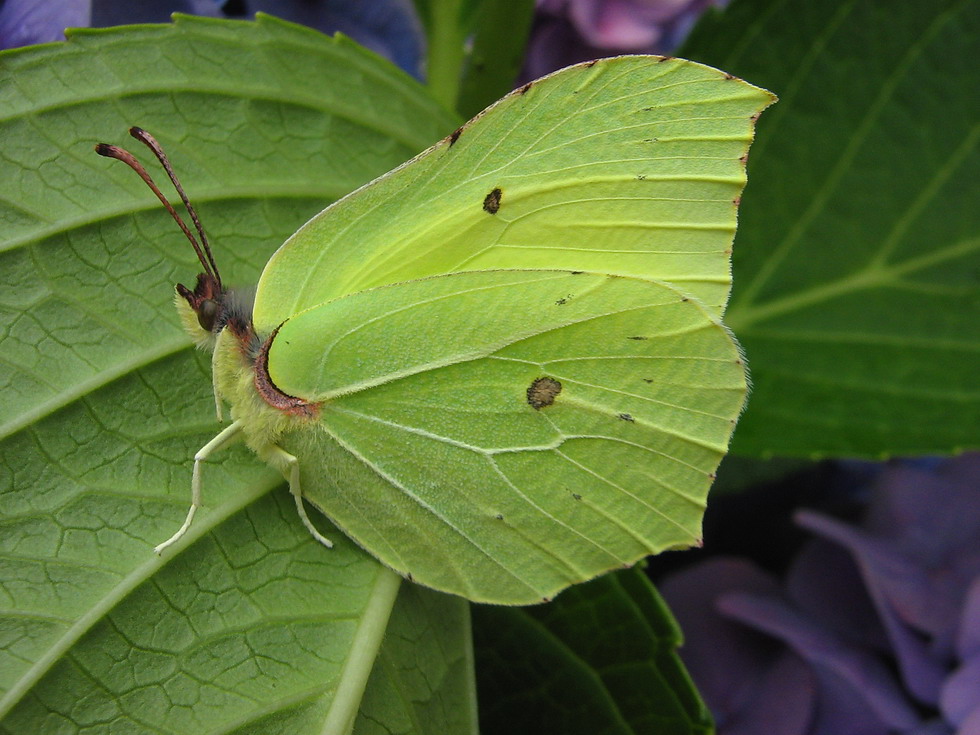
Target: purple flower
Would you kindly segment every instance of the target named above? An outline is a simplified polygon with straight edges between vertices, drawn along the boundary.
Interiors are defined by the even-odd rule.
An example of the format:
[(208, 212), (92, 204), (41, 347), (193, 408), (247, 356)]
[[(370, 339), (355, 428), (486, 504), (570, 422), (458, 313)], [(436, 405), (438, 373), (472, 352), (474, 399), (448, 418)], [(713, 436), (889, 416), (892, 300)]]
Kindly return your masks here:
[(42, 3), (35, 0), (5, 0), (0, 8), (0, 50), (27, 45), (64, 40), (63, 32), (66, 27), (87, 27), (91, 21), (91, 0), (48, 0)]
[(564, 66), (586, 60), (624, 53), (667, 53), (677, 46), (703, 11), (710, 6), (723, 6), (728, 0), (539, 0), (536, 20), (529, 46), (523, 77), (532, 79)]
[(687, 642), (680, 652), (716, 717), (719, 735), (884, 735), (888, 733), (977, 735), (980, 731), (980, 453), (942, 462), (933, 472), (907, 463), (888, 467), (877, 482), (863, 527), (855, 527), (809, 510), (797, 513), (797, 523), (816, 535), (794, 561), (782, 583), (743, 559), (716, 558), (668, 578), (660, 588), (686, 633)]

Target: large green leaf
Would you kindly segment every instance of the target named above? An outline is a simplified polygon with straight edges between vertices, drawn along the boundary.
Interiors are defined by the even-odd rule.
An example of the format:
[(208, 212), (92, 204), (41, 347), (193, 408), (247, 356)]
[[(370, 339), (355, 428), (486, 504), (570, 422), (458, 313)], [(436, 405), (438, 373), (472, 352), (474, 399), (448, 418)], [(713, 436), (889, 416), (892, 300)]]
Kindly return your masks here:
[(480, 699), (480, 722), (483, 735), (536, 735), (540, 733), (628, 735), (651, 732), (660, 735), (706, 735), (713, 732), (710, 715), (698, 696), (676, 652), (683, 636), (661, 598), (638, 568), (611, 574), (564, 592), (550, 605), (518, 609), (473, 606), (473, 620)]
[[(191, 349), (172, 308), (173, 282), (191, 279), (197, 268), (191, 251), (149, 193), (139, 189), (130, 173), (96, 156), (91, 147), (99, 140), (119, 141), (129, 124), (154, 130), (167, 147), (208, 228), (229, 281), (253, 281), (275, 246), (321, 206), (412, 155), (456, 125), (412, 80), (352, 43), (265, 18), (247, 24), (179, 18), (175, 25), (76, 33), (69, 42), (0, 55), (0, 191), (2, 304), (0, 474), (2, 496), (0, 650), (0, 726), (4, 732), (319, 732), (331, 723), (352, 723), (364, 695), (361, 729), (398, 731), (406, 717), (422, 723), (421, 733), (458, 731), (474, 718), (464, 604), (418, 589), (395, 602), (398, 579), (348, 542), (328, 552), (308, 536), (277, 477), (244, 449), (233, 449), (205, 468), (205, 506), (182, 553), (160, 558), (151, 552), (185, 513), (192, 455), (215, 432), (208, 363)], [(392, 687), (416, 693), (396, 708), (383, 695)], [(387, 673), (371, 672), (379, 648)], [(392, 637), (381, 646), (390, 612)]]
[(810, 2), (739, 0), (723, 13), (702, 23), (681, 53), (748, 78), (780, 94), (780, 104), (763, 118), (750, 163), (750, 181), (734, 249), (734, 291), (726, 320), (746, 349), (755, 389), (735, 437), (733, 451), (749, 454), (878, 454), (952, 450), (980, 442), (980, 198), (980, 102), (974, 68), (980, 53), (980, 4), (975, 0), (897, 3), (886, 0), (817, 0)]

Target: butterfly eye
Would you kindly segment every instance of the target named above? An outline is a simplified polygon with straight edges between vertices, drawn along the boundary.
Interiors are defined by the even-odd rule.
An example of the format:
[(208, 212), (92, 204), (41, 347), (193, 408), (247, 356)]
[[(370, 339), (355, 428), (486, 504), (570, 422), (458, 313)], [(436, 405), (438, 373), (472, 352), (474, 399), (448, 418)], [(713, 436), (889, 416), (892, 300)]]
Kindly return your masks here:
[(213, 331), (220, 309), (218, 302), (212, 299), (204, 299), (197, 310), (198, 321), (202, 328), (209, 332)]

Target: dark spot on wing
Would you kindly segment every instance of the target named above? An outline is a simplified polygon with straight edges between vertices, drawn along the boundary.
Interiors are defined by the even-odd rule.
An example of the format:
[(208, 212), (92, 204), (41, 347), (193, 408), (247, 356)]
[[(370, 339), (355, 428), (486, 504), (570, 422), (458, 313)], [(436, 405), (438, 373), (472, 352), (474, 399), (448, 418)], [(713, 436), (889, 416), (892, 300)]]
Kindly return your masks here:
[(550, 377), (541, 377), (534, 380), (527, 390), (527, 403), (537, 410), (547, 407), (553, 404), (556, 397), (560, 394), (562, 387), (560, 382)]
[(620, 413), (618, 416), (619, 419), (632, 423), (635, 423), (635, 419), (631, 415), (627, 413)]
[(460, 136), (463, 130), (462, 126), (455, 130), (449, 137), (449, 142), (450, 148), (456, 143)]
[(498, 187), (496, 187), (487, 194), (483, 201), (483, 210), (494, 216), (500, 209), (502, 194), (502, 190)]

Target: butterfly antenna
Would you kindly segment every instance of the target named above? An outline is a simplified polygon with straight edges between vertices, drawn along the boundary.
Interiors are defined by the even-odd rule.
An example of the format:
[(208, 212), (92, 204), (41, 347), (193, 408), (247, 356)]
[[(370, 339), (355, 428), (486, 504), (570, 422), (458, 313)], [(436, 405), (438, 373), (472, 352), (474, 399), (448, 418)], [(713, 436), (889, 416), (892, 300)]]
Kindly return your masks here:
[[(133, 169), (154, 193), (181, 229), (191, 244), (202, 266), (209, 276), (213, 278), (220, 287), (220, 278), (214, 265), (213, 258), (205, 256), (205, 252), (183, 220), (157, 186), (143, 166), (131, 153), (119, 147), (104, 143), (99, 143), (94, 148), (99, 155), (121, 161)], [(210, 256), (209, 248), (206, 255)]]
[(143, 143), (152, 151), (164, 168), (181, 199), (194, 224), (199, 236), (203, 250), (211, 267), (210, 269), (220, 287), (221, 283), (220, 276), (207, 237), (196, 212), (184, 191), (168, 159), (161, 146), (151, 134), (141, 128), (134, 126), (129, 129), (130, 135)]

